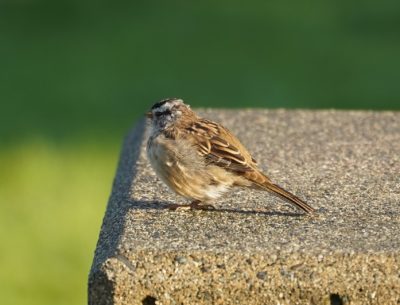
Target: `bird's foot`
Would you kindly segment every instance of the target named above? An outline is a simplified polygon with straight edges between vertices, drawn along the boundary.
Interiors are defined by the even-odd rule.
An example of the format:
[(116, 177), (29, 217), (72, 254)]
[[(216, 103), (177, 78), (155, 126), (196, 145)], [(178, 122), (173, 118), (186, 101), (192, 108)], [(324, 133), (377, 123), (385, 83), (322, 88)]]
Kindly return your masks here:
[(199, 210), (213, 210), (217, 209), (212, 205), (208, 204), (204, 204), (202, 205), (196, 205), (191, 207), (192, 209)]
[(199, 204), (202, 202), (198, 201), (194, 201), (190, 204), (183, 204), (185, 205), (177, 204), (172, 204), (168, 206), (168, 209), (171, 210), (175, 211), (188, 210), (215, 210), (215, 207), (211, 205), (207, 204)]
[(168, 207), (169, 210), (176, 211), (186, 210), (190, 210), (191, 208), (190, 204), (183, 205), (179, 204), (170, 204)]

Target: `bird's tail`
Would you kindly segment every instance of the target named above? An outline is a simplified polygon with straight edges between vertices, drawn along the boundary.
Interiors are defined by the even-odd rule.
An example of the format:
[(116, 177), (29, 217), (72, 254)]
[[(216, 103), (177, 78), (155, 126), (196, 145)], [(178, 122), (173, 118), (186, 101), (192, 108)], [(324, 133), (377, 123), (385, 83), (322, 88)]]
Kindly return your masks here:
[(292, 204), (293, 204), (304, 211), (310, 214), (314, 213), (315, 211), (312, 207), (302, 200), (293, 194), (279, 186), (273, 183), (266, 177), (268, 180), (263, 182), (260, 186), (265, 190), (283, 199)]

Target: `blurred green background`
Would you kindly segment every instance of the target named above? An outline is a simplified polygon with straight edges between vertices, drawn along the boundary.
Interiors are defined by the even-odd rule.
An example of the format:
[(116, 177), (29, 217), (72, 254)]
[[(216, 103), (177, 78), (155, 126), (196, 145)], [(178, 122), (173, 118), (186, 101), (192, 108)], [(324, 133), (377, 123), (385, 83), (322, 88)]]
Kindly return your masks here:
[(287, 1), (169, 1), (1, 0), (0, 5), (0, 292), (2, 304), (85, 304), (87, 277), (113, 177), (123, 135), (153, 102), (165, 97), (182, 97), (193, 106), (234, 107), (260, 107), (381, 109), (400, 109), (400, 1)]

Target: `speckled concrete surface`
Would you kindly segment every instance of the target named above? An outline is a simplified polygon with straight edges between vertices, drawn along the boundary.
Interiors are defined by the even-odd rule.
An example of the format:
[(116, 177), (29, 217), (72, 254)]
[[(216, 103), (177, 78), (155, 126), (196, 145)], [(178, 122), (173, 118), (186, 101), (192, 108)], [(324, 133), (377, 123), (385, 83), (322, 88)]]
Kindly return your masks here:
[(147, 129), (141, 121), (128, 136), (123, 148), (111, 196), (103, 223), (89, 280), (89, 304), (334, 304), (400, 304), (400, 112), (394, 112), (248, 110), (203, 110), (202, 115), (222, 123), (233, 131), (251, 151), (261, 166), (273, 180), (303, 198), (319, 211), (316, 217), (304, 216), (281, 200), (263, 192), (239, 189), (216, 204), (217, 211), (186, 211), (174, 212), (166, 209), (168, 203), (185, 203), (184, 199), (175, 196), (155, 176), (146, 159), (145, 146)]

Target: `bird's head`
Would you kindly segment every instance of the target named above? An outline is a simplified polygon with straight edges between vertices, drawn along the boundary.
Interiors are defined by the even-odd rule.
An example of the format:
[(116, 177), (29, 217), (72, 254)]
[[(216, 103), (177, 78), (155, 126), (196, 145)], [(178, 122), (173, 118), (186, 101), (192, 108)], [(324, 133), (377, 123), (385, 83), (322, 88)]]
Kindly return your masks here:
[(183, 119), (190, 116), (194, 115), (193, 111), (191, 110), (189, 105), (184, 104), (183, 99), (173, 98), (168, 98), (160, 101), (154, 104), (149, 112), (146, 113), (146, 115), (151, 121), (154, 128), (162, 130), (169, 127)]

